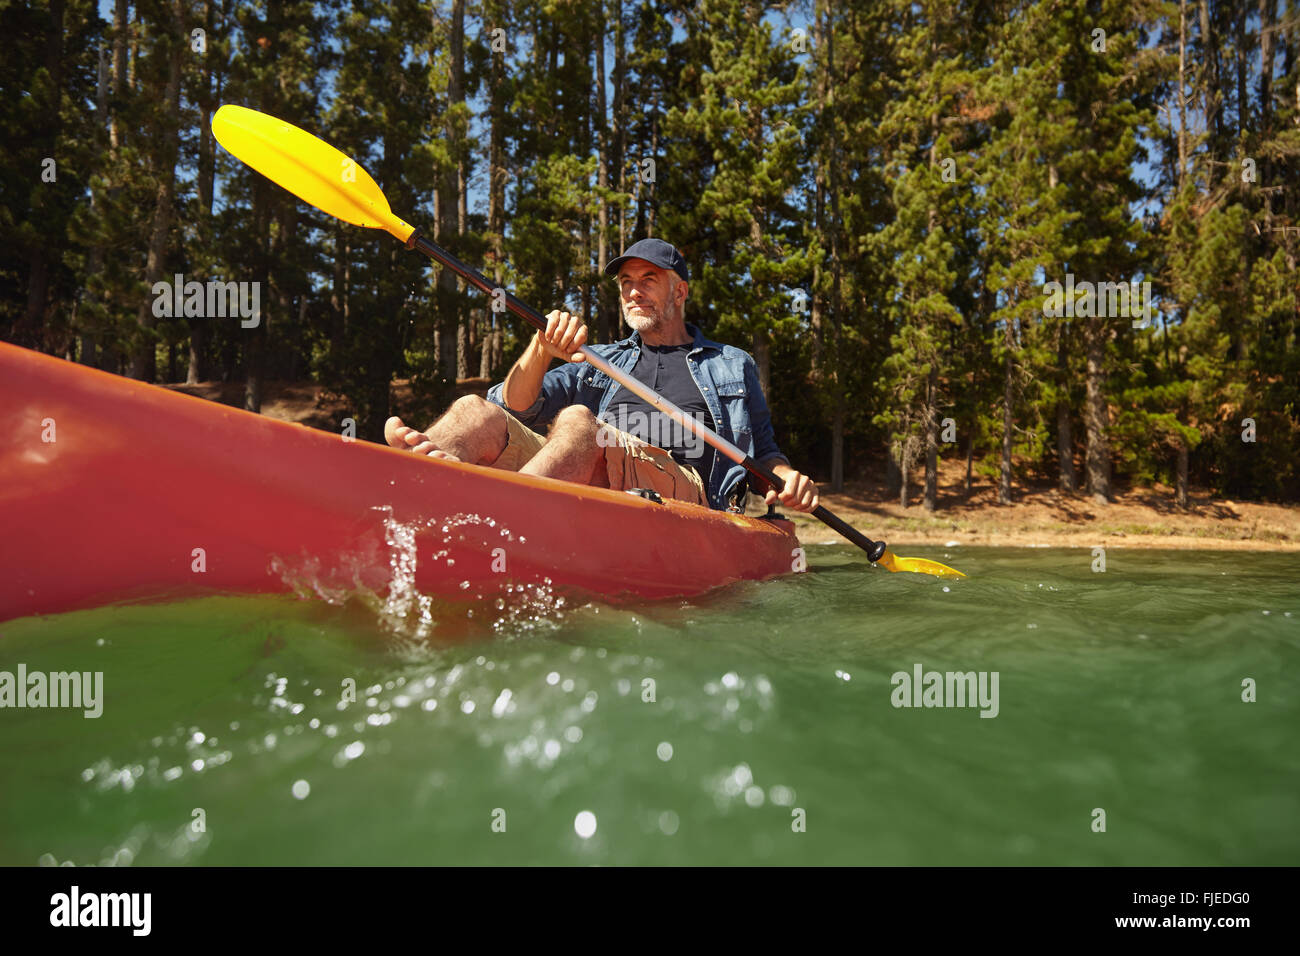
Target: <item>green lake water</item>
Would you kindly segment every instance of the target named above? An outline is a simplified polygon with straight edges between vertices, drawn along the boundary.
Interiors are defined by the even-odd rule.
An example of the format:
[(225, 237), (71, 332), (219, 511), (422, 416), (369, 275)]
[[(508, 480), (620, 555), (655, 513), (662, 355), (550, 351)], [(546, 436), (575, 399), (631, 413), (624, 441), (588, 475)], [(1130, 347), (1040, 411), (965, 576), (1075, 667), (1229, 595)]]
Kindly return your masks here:
[[(0, 864), (1067, 864), (1192, 865), (1300, 863), (1300, 554), (1109, 551), (1101, 574), (1088, 550), (900, 548), (955, 565), (971, 574), (960, 582), (880, 571), (847, 546), (811, 547), (809, 574), (732, 586), (694, 600), (617, 606), (528, 590), (505, 602), (437, 607), (424, 635), (357, 596), (337, 605), (318, 599), (221, 597), (145, 606), (121, 606), (0, 624), (0, 671), (103, 671), (103, 716), (92, 720), (72, 710), (0, 708)], [(981, 717), (981, 707), (897, 707), (893, 674), (936, 671), (998, 674), (996, 716)]]

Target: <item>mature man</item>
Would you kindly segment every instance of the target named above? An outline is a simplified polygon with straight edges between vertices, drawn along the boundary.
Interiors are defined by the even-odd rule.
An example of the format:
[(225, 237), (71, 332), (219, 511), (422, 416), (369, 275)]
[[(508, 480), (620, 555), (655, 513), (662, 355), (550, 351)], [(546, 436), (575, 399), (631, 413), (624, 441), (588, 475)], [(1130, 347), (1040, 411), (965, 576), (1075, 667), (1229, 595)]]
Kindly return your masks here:
[[(559, 310), (549, 313), (545, 333), (539, 332), (503, 382), (490, 388), (486, 400), (473, 396), (460, 397), (438, 421), (420, 433), (393, 417), (385, 425), (387, 443), (412, 452), (615, 489), (650, 488), (663, 495), (718, 509), (737, 508), (744, 503), (746, 471), (641, 399), (586, 363), (580, 351), (588, 332), (578, 318)], [(643, 382), (769, 468), (785, 482), (780, 492), (768, 491), (767, 499), (804, 512), (818, 507), (817, 485), (794, 469), (778, 449), (753, 358), (745, 351), (707, 340), (697, 327), (684, 323), (684, 305), (689, 291), (686, 261), (673, 246), (656, 238), (638, 241), (607, 265), (605, 273), (618, 278), (623, 315), (634, 334), (616, 343), (591, 347), (607, 362)], [(550, 424), (546, 438), (528, 426)], [(568, 363), (548, 372), (552, 357)]]

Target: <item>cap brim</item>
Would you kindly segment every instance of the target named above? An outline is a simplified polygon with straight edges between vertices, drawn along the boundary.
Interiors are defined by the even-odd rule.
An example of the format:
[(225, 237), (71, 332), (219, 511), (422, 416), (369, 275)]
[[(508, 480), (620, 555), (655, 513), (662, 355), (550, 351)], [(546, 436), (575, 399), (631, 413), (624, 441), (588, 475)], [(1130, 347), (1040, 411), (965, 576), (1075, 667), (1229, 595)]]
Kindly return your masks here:
[(622, 255), (610, 261), (606, 266), (604, 271), (607, 276), (616, 276), (621, 265), (631, 259), (636, 257)]
[(631, 255), (621, 255), (607, 263), (604, 271), (607, 276), (616, 277), (621, 266), (623, 264), (634, 259), (641, 259), (648, 262), (656, 267), (675, 272), (684, 281), (689, 281), (688, 277), (670, 265), (663, 265), (650, 259), (641, 256)]

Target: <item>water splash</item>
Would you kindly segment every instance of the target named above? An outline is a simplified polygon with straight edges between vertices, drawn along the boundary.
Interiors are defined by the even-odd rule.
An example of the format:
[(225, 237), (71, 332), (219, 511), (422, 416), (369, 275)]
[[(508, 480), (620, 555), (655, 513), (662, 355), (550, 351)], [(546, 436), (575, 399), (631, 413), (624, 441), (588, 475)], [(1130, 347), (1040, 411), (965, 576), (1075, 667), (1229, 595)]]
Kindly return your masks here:
[[(505, 637), (559, 627), (568, 600), (556, 593), (553, 581), (547, 576), (539, 582), (520, 582), (503, 575), (499, 583), (473, 585), (468, 576), (458, 584), (463, 596), (455, 599), (421, 591), (417, 583), (422, 561), (442, 563), (454, 580), (456, 556), (467, 548), (464, 528), (473, 527), (480, 531), (485, 547), (497, 542), (526, 544), (526, 537), (516, 534), (493, 518), (469, 512), (420, 520), (398, 521), (389, 506), (374, 507), (384, 514), (383, 527), (386, 552), (345, 552), (333, 556), (327, 567), (318, 555), (304, 555), (293, 560), (273, 555), (270, 568), (300, 599), (320, 599), (336, 607), (355, 602), (370, 610), (383, 631), (398, 639), (396, 652), (414, 661), (425, 658), (429, 641), (440, 630), (462, 636), (468, 631)], [(440, 543), (424, 557), (420, 548), (432, 538)]]

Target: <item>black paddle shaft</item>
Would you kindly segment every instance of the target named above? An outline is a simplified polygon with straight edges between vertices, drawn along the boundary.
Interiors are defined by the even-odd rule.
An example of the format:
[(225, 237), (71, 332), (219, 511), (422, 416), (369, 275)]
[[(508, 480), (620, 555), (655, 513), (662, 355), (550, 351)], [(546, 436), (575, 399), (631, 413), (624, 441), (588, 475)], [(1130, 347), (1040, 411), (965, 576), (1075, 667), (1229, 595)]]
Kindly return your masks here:
[[(506, 309), (544, 333), (548, 322), (543, 315), (508, 292), (491, 282), (480, 273), (425, 238), (416, 228), (406, 240), (406, 246), (417, 250), (449, 269), (467, 282), (495, 299), (503, 297)], [(879, 561), (886, 549), (885, 541), (873, 541), (835, 515), (820, 504), (812, 513), (817, 518), (863, 550), (873, 562)], [(761, 479), (773, 490), (784, 488), (784, 483), (774, 472), (758, 463), (749, 455), (740, 463), (752, 474)]]

